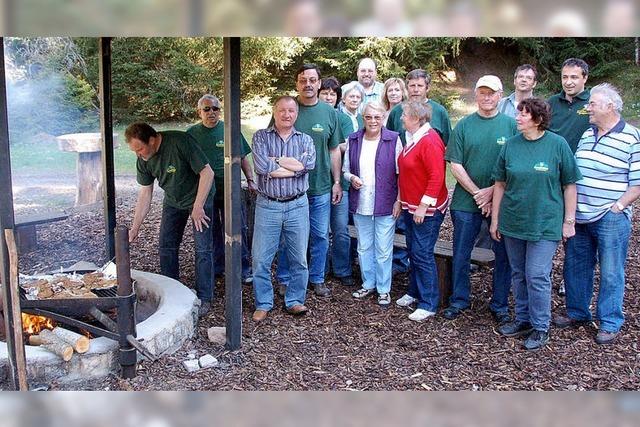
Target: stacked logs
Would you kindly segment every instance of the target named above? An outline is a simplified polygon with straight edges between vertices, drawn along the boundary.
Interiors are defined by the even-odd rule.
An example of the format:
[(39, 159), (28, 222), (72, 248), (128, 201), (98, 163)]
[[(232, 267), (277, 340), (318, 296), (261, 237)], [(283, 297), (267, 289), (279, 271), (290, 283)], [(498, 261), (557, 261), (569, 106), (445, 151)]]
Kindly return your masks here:
[(74, 351), (80, 354), (87, 352), (90, 345), (90, 340), (86, 337), (82, 335), (60, 327), (56, 327), (52, 330), (44, 329), (37, 335), (31, 335), (29, 338), (29, 344), (41, 347), (59, 356), (65, 361), (69, 361), (73, 355)]

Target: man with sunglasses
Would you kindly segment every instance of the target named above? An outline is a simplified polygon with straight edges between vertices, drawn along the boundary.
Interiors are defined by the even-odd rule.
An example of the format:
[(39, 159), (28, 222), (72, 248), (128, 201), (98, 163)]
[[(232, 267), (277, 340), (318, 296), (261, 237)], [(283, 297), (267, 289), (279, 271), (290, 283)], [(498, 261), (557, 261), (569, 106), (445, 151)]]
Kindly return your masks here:
[[(200, 147), (207, 157), (215, 176), (214, 181), (215, 191), (213, 217), (211, 221), (211, 228), (213, 235), (213, 262), (215, 275), (219, 277), (223, 275), (225, 266), (224, 247), (224, 123), (220, 118), (221, 112), (219, 98), (205, 93), (198, 102), (198, 112), (201, 122), (187, 129), (187, 133), (194, 137)], [(253, 279), (252, 275), (249, 250), (247, 240), (246, 214), (244, 204), (242, 204), (242, 217), (243, 221), (242, 232), (243, 243), (242, 248), (242, 278), (244, 283), (251, 283)], [(246, 140), (241, 134), (241, 167), (247, 180), (249, 190), (255, 192), (257, 188), (253, 176), (253, 171), (246, 157), (252, 151)]]

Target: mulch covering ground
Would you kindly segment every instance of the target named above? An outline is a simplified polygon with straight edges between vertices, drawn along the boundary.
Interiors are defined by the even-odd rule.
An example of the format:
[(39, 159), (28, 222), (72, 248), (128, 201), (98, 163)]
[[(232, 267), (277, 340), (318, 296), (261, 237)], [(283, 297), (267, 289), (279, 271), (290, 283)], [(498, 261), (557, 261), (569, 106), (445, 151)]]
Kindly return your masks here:
[[(491, 271), (484, 268), (472, 274), (472, 307), (455, 321), (447, 321), (440, 314), (422, 323), (411, 322), (407, 317), (410, 311), (394, 306), (382, 310), (373, 298), (358, 301), (350, 295), (358, 286), (347, 287), (328, 277), (332, 297), (322, 300), (309, 291), (307, 301), (310, 312), (304, 317), (292, 317), (284, 312), (282, 298), (276, 294), (275, 308), (264, 322), (256, 325), (250, 320), (254, 307), (252, 287), (244, 284), (242, 348), (231, 353), (207, 340), (207, 328), (224, 325), (224, 282), (217, 279), (216, 298), (212, 311), (199, 321), (196, 335), (174, 354), (162, 356), (156, 363), (141, 362), (136, 379), (122, 380), (115, 374), (104, 379), (68, 384), (50, 384), (51, 389), (138, 390), (614, 390), (640, 389), (640, 356), (638, 338), (640, 316), (638, 242), (640, 233), (635, 219), (628, 259), (625, 302), (626, 322), (616, 345), (600, 346), (593, 341), (597, 330), (593, 326), (570, 330), (551, 329), (550, 343), (537, 353), (521, 350), (521, 340), (499, 336), (489, 311)], [(42, 272), (81, 260), (104, 263), (103, 219), (101, 209), (71, 215), (66, 221), (38, 227), (39, 249), (21, 257), (20, 268), (23, 273)], [(138, 242), (132, 245), (132, 268), (159, 273), (157, 246), (162, 197), (157, 193)], [(192, 236), (188, 228), (181, 252), (181, 280), (192, 288), (194, 274)], [(208, 353), (217, 357), (222, 365), (190, 374), (180, 364), (191, 354), (198, 357)], [(130, 225), (135, 203), (135, 191), (118, 194), (118, 221)], [(397, 275), (391, 288), (393, 301), (403, 295), (407, 286), (407, 275)], [(560, 248), (554, 260), (553, 276), (554, 288), (561, 281), (563, 253)], [(451, 224), (448, 214), (439, 238), (451, 240)], [(564, 307), (563, 298), (554, 293), (552, 308), (555, 313)], [(360, 284), (357, 265), (354, 269), (356, 284)]]

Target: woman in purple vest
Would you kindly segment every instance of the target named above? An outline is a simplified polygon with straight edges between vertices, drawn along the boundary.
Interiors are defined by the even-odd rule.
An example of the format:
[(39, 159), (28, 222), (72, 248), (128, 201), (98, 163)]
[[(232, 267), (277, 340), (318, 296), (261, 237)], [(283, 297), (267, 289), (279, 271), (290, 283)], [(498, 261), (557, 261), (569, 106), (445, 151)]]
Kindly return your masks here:
[(397, 200), (398, 188), (397, 182), (398, 170), (397, 159), (403, 148), (398, 133), (386, 129), (383, 125), (386, 110), (380, 103), (375, 101), (367, 104), (363, 112), (364, 128), (351, 134), (348, 139), (343, 168), (344, 177), (352, 183), (349, 192), (349, 211), (353, 214), (354, 222), (358, 236), (358, 244), (357, 248), (363, 283), (362, 288), (352, 294), (356, 298), (363, 298), (378, 291), (378, 304), (386, 308), (390, 303), (390, 293), (392, 274), (392, 258), (395, 221), (401, 211), (401, 206)]

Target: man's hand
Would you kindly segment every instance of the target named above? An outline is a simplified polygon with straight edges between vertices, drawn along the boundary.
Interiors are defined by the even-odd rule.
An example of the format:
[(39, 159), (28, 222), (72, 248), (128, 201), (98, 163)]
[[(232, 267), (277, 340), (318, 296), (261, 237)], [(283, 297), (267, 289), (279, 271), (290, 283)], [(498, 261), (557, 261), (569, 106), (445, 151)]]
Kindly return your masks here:
[(255, 183), (252, 178), (251, 180), (247, 180), (248, 189), (250, 192), (255, 194), (257, 192), (258, 188), (256, 183)]
[(129, 230), (129, 243), (132, 243), (136, 241), (138, 237), (139, 230), (133, 228)]
[(563, 242), (565, 242), (576, 234), (575, 231), (575, 224), (570, 224), (566, 222), (563, 222), (562, 229), (562, 238)]
[(476, 202), (477, 206), (481, 209), (492, 201), (493, 193), (493, 186), (481, 189), (480, 189), (473, 194), (474, 201)]
[(394, 202), (392, 213), (393, 218), (396, 219), (400, 216), (402, 209), (401, 202), (398, 200), (395, 201), (397, 202)]
[(496, 241), (500, 241), (501, 239), (501, 234), (498, 230), (498, 225), (497, 221), (492, 220), (491, 223), (489, 230), (492, 239)]
[(198, 232), (202, 232), (204, 229), (204, 227), (209, 228), (209, 224), (210, 218), (206, 215), (203, 207), (196, 207), (194, 206), (191, 213), (191, 217), (195, 227)]
[(359, 176), (352, 175), (350, 179), (350, 182), (354, 189), (358, 190), (361, 189), (364, 184), (361, 178), (357, 177)]
[(487, 217), (491, 217), (492, 205), (492, 203), (489, 203), (485, 205), (481, 208), (481, 212), (483, 216)]
[(340, 182), (338, 182), (333, 185), (332, 190), (332, 204), (335, 204), (333, 205), (339, 204), (342, 199), (343, 193), (343, 191), (341, 187)]
[(426, 215), (427, 209), (427, 205), (421, 203), (415, 211), (413, 215), (414, 222), (417, 224), (422, 224)]

